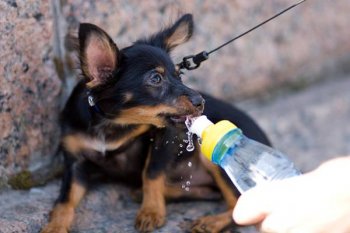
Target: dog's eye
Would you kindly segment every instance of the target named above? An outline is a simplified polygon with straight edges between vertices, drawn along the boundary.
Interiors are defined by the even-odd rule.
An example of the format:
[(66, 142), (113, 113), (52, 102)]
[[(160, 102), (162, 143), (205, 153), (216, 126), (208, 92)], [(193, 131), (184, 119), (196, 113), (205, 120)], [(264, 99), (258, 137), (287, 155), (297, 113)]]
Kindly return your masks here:
[(162, 75), (158, 73), (153, 73), (152, 75), (151, 73), (150, 80), (151, 84), (157, 85), (161, 83), (162, 81)]

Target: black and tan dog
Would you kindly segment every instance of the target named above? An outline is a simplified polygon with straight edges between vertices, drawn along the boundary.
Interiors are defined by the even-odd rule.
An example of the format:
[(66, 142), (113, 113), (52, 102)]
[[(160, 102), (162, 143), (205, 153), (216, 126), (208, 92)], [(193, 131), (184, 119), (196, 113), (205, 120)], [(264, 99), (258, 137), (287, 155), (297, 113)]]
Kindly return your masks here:
[[(198, 116), (204, 112), (211, 120), (216, 121), (223, 119), (231, 120), (241, 128), (247, 136), (268, 144), (268, 140), (256, 124), (246, 115), (230, 105), (199, 93), (185, 86), (181, 80), (181, 73), (171, 59), (168, 53), (178, 45), (187, 41), (192, 36), (193, 24), (191, 15), (184, 15), (171, 26), (147, 39), (139, 40), (127, 48), (119, 49), (106, 32), (93, 24), (81, 24), (79, 30), (79, 54), (83, 79), (75, 88), (63, 112), (62, 119), (63, 131), (62, 146), (65, 158), (65, 170), (60, 195), (50, 215), (50, 222), (42, 229), (44, 233), (61, 233), (68, 232), (74, 217), (74, 210), (86, 192), (90, 182), (99, 171), (118, 180), (142, 187), (142, 204), (136, 217), (135, 228), (142, 232), (148, 232), (165, 225), (166, 211), (166, 200), (179, 198), (210, 199), (217, 198), (219, 190), (227, 203), (229, 210), (218, 215), (202, 217), (193, 223), (192, 232), (218, 232), (232, 222), (231, 213), (236, 201), (236, 197), (233, 186), (216, 165), (212, 164), (200, 155), (198, 147), (194, 152), (188, 152), (179, 146), (186, 137), (184, 123), (186, 116)], [(182, 188), (182, 177), (191, 177), (191, 186), (189, 190)], [(193, 165), (190, 167), (186, 166), (190, 160)], [(204, 101), (207, 105), (204, 111)]]

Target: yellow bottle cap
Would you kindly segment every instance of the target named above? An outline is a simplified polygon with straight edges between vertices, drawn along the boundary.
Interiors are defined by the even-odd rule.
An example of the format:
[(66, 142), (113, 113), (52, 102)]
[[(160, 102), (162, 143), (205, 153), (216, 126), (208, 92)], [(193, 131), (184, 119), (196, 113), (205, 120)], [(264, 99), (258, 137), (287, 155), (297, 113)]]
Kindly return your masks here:
[(201, 136), (202, 142), (201, 149), (203, 154), (211, 161), (212, 161), (212, 155), (214, 151), (215, 147), (220, 140), (225, 135), (230, 131), (238, 127), (229, 121), (225, 120), (223, 120), (213, 125), (209, 125), (208, 127), (204, 129)]

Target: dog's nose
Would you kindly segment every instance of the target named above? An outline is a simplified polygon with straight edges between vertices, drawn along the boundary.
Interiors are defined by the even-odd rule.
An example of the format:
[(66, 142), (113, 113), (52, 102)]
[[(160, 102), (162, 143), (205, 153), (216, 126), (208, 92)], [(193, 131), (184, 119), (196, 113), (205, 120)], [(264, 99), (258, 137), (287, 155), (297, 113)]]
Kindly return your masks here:
[(195, 96), (191, 96), (190, 99), (191, 102), (193, 106), (194, 106), (199, 110), (203, 110), (204, 108), (205, 101), (201, 95), (193, 95)]

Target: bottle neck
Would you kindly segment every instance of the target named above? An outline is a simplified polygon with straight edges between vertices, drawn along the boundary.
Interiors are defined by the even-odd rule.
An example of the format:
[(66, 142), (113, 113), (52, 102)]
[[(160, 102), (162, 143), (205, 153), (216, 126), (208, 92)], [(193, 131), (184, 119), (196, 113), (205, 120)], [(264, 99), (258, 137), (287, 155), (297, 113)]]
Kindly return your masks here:
[(218, 142), (213, 150), (211, 159), (213, 163), (220, 165), (223, 158), (226, 154), (228, 154), (233, 155), (239, 143), (244, 136), (239, 128), (236, 128), (226, 133)]
[(205, 115), (201, 115), (203, 116), (192, 118), (187, 118), (185, 123), (189, 131), (195, 134), (202, 139), (201, 150), (205, 157), (214, 162), (219, 160), (212, 158), (215, 147), (219, 144), (220, 140), (226, 137), (225, 135), (234, 130), (237, 129), (239, 130), (234, 132), (242, 132), (234, 124), (226, 120), (219, 121), (214, 125)]

